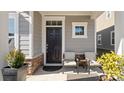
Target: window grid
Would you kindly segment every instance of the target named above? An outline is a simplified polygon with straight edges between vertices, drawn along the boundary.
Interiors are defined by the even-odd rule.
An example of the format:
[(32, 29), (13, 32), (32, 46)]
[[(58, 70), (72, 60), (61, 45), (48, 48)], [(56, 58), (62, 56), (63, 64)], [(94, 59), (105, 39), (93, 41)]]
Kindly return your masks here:
[(111, 45), (114, 45), (115, 43), (115, 35), (113, 30), (111, 33)]
[(102, 38), (100, 33), (97, 38), (99, 39), (97, 39), (98, 45), (102, 45)]

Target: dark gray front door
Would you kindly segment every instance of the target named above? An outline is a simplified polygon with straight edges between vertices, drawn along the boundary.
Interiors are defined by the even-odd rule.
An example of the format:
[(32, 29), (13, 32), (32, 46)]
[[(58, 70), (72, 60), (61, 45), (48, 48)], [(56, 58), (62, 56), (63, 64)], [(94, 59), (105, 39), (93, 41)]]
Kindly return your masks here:
[(46, 63), (49, 64), (58, 64), (62, 62), (62, 27), (46, 27)]

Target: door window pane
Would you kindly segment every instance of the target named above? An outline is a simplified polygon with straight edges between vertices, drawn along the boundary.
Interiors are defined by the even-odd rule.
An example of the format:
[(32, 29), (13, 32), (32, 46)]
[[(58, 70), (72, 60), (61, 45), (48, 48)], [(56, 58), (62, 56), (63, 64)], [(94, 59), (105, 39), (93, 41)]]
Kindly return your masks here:
[(46, 21), (46, 26), (61, 26), (62, 25), (62, 21)]
[(51, 21), (46, 21), (46, 25), (51, 25)]
[(57, 21), (52, 21), (52, 25), (56, 25)]
[(62, 25), (62, 21), (57, 21), (57, 25)]

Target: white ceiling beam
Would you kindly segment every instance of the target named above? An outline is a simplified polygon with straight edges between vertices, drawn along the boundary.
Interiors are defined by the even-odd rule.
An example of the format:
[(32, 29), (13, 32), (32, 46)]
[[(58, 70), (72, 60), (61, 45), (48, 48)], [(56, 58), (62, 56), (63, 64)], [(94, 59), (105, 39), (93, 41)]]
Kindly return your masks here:
[(54, 16), (54, 15), (61, 16), (59, 15), (63, 16), (61, 15), (70, 16), (91, 16), (91, 19), (95, 19), (100, 15), (102, 11), (41, 11), (39, 12), (43, 15), (49, 16), (47, 15)]
[(42, 11), (39, 13), (46, 15), (80, 15), (78, 16), (83, 15), (92, 15), (92, 13), (91, 12), (83, 11), (84, 12), (80, 11)]

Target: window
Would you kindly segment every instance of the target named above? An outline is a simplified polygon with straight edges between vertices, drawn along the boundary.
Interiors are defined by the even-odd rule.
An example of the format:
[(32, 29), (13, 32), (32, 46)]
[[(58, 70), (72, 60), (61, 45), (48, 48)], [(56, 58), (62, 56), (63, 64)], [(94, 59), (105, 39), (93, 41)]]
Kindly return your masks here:
[(62, 21), (46, 21), (46, 26), (62, 26)]
[(14, 20), (15, 22), (14, 18), (9, 18), (8, 24), (9, 28), (8, 26), (9, 30), (9, 36), (14, 36), (15, 28), (15, 24)]
[(72, 38), (87, 38), (87, 24), (89, 23), (85, 22), (72, 22)]
[(112, 18), (111, 17), (111, 11), (106, 11), (106, 19)]
[(112, 31), (111, 34), (111, 40), (110, 38), (111, 42), (111, 45), (114, 45), (115, 43), (115, 38), (114, 40), (115, 36), (114, 31)]
[(15, 34), (17, 30), (17, 22), (16, 24), (17, 20), (17, 15), (14, 13), (9, 13), (8, 18), (8, 34), (9, 32), (8, 37), (9, 37), (8, 40), (9, 46), (9, 50), (13, 50), (11, 49), (15, 48)]
[(98, 45), (102, 45), (102, 38), (100, 33), (97, 37), (97, 41)]

